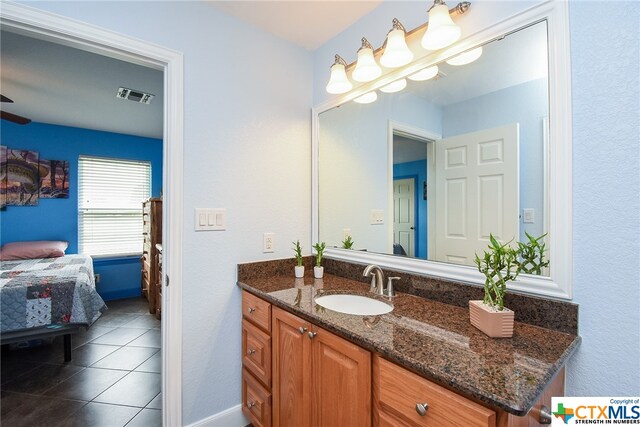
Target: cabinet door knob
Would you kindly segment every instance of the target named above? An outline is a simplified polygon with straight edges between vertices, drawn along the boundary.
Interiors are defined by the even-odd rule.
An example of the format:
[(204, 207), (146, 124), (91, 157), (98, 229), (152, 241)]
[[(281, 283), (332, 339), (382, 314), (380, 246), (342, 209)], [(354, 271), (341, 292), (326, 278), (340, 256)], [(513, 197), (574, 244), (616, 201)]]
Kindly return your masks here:
[(249, 356), (252, 356), (256, 351), (255, 349), (250, 349), (247, 351), (247, 355)]
[(255, 402), (253, 401), (249, 401), (247, 402), (247, 406), (250, 410), (251, 409), (255, 406)]
[(256, 308), (252, 307), (250, 307), (249, 306), (248, 311), (250, 314), (256, 311)]
[(305, 327), (301, 327), (303, 326), (299, 327), (298, 329), (300, 333), (300, 334), (304, 334), (307, 330), (307, 328)]
[(317, 332), (310, 332), (312, 331), (308, 332), (308, 335), (310, 339), (316, 338), (315, 337), (317, 334)]
[(552, 422), (552, 413), (550, 409), (546, 406), (542, 406), (540, 409), (539, 416), (539, 423), (545, 425), (551, 424)]
[(424, 403), (417, 403), (416, 406), (416, 412), (421, 416), (425, 416), (427, 413), (428, 408), (428, 404), (426, 402)]

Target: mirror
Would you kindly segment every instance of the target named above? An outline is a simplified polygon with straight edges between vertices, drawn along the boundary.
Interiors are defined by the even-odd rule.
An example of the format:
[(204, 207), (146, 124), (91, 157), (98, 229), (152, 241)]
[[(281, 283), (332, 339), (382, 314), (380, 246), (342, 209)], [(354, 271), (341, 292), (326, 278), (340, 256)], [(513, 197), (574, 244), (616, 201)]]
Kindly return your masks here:
[(547, 21), (541, 21), (509, 33), (484, 45), (482, 55), (471, 64), (451, 65), (444, 61), (438, 63), (439, 71), (436, 77), (426, 81), (410, 81), (403, 91), (389, 94), (378, 91), (378, 101), (368, 104), (349, 102), (319, 114), (319, 239), (339, 248), (345, 236), (350, 235), (355, 243), (352, 249), (475, 267), (474, 255), (486, 249), (490, 233), (502, 240), (526, 241), (525, 231), (536, 237), (548, 232), (547, 169), (549, 103)]
[[(508, 285), (508, 289), (558, 299), (572, 299), (572, 146), (571, 75), (568, 6), (567, 2), (544, 2), (492, 21), (491, 14), (484, 15), (468, 36), (451, 47), (452, 54), (436, 52), (420, 57), (407, 66), (387, 72), (377, 80), (360, 85), (347, 94), (331, 98), (313, 109), (312, 237), (314, 242), (325, 241), (328, 245), (324, 255), (331, 258), (425, 275), (446, 280), (482, 285), (486, 278), (457, 254), (438, 262), (437, 252), (433, 253), (435, 232), (429, 233), (429, 223), (436, 229), (460, 233), (461, 219), (451, 216), (452, 224), (443, 213), (456, 213), (464, 197), (450, 198), (451, 204), (437, 204), (437, 176), (430, 175), (429, 162), (438, 163), (439, 156), (444, 157), (449, 172), (468, 159), (478, 159), (479, 154), (488, 163), (514, 155), (501, 151), (493, 138), (486, 139), (480, 154), (455, 148), (463, 145), (444, 145), (449, 151), (435, 149), (445, 140), (473, 133), (496, 130), (509, 133), (509, 125), (516, 123), (519, 161), (509, 163), (517, 166), (517, 179), (504, 179), (502, 183), (515, 184), (515, 189), (500, 189), (496, 179), (483, 181), (486, 190), (516, 192), (517, 211), (507, 219), (516, 223), (517, 232), (502, 229), (495, 233), (520, 239), (525, 219), (519, 217), (527, 209), (526, 227), (535, 235), (548, 233), (545, 239), (550, 267), (543, 275), (522, 274)], [(394, 139), (398, 140), (398, 152), (403, 152), (401, 136), (426, 144), (427, 176), (427, 217), (417, 209), (418, 229), (422, 220), (427, 222), (426, 246), (414, 247), (413, 257), (393, 254), (393, 227), (389, 223), (393, 210), (393, 160)], [(381, 94), (378, 88), (477, 46), (484, 46), (484, 56), (521, 37), (538, 31), (544, 34), (540, 47), (545, 44), (546, 58), (532, 64), (528, 59), (535, 52), (521, 50), (504, 55), (502, 65), (486, 64), (483, 75), (471, 68), (474, 63), (455, 68), (442, 65), (444, 76), (423, 85), (410, 81), (406, 90), (393, 94)], [(458, 97), (457, 102), (480, 97), (535, 80), (540, 84), (533, 92), (538, 94), (540, 102), (529, 118), (533, 126), (518, 118), (504, 124), (496, 121), (480, 126), (480, 119), (498, 111), (492, 101), (478, 108), (461, 109), (444, 121), (447, 107), (438, 106)], [(404, 172), (414, 180), (414, 200), (424, 198), (424, 185), (419, 174)], [(358, 105), (351, 101), (373, 90), (378, 91), (379, 97), (374, 104)], [(499, 222), (481, 212), (481, 233), (493, 232)], [(519, 103), (525, 94), (511, 97), (509, 107), (499, 109), (511, 113), (528, 103)], [(346, 233), (354, 239), (353, 250), (339, 249)], [(538, 144), (534, 155), (525, 144), (535, 132)], [(461, 186), (449, 185), (450, 194), (462, 197)], [(529, 73), (546, 69), (548, 75), (544, 86), (544, 74), (532, 79)], [(505, 78), (510, 70), (514, 80)], [(418, 231), (415, 238), (425, 240)], [(465, 202), (475, 206), (476, 200)]]

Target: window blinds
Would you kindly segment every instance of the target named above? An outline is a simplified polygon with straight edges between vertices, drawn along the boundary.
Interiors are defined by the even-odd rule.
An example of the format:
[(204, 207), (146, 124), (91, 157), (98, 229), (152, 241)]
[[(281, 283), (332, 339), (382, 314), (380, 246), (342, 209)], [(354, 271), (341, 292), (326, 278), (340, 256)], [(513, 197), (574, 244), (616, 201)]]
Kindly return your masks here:
[(80, 156), (79, 161), (78, 228), (80, 253), (95, 256), (121, 256), (141, 253), (143, 243), (142, 202), (150, 197), (151, 189), (151, 162)]

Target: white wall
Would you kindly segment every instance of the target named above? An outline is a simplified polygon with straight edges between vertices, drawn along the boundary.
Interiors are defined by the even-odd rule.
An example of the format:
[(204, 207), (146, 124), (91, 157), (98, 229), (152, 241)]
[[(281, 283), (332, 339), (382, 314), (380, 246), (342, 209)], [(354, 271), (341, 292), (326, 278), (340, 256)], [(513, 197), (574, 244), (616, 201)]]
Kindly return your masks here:
[[(579, 325), (583, 342), (577, 353), (568, 363), (567, 394), (579, 396), (640, 395), (640, 262), (640, 217), (639, 86), (638, 23), (640, 19), (640, 4), (636, 2), (598, 2), (578, 1), (570, 3), (571, 56), (573, 71), (574, 234), (573, 241), (574, 301), (580, 304)], [(318, 104), (330, 98), (324, 88), (329, 77), (329, 68), (337, 52), (349, 62), (353, 61), (360, 37), (367, 36), (374, 45), (381, 46), (393, 16), (399, 18), (407, 28), (413, 28), (426, 20), (426, 5), (422, 2), (393, 2), (389, 0), (314, 52), (314, 103)], [(463, 34), (470, 34), (531, 4), (522, 2), (498, 2), (474, 1), (468, 14), (458, 21), (463, 26)]]
[[(310, 113), (312, 85), (311, 55), (304, 50), (282, 41), (226, 15), (204, 2), (29, 2), (34, 6), (113, 30), (183, 52), (185, 77), (184, 106), (184, 206), (183, 357), (183, 422), (188, 425), (241, 403), (241, 310), (240, 291), (236, 285), (236, 263), (251, 260), (291, 256), (290, 242), (299, 238), (307, 254), (310, 246)], [(226, 207), (228, 211), (228, 230), (224, 232), (193, 232), (194, 207)], [(264, 231), (276, 232), (276, 252), (268, 255), (262, 254), (262, 235)]]

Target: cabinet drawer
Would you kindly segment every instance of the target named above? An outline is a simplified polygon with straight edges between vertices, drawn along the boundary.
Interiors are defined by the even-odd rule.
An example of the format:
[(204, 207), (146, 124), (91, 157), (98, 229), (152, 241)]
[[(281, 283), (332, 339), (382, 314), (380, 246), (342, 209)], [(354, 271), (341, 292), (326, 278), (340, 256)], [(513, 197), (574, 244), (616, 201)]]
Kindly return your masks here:
[(271, 337), (243, 318), (242, 325), (242, 347), (243, 353), (242, 360), (244, 367), (253, 373), (255, 377), (263, 383), (267, 388), (271, 388)]
[[(399, 419), (408, 425), (419, 426), (476, 426), (493, 427), (496, 423), (496, 413), (493, 411), (454, 393), (411, 372), (379, 357), (374, 357), (374, 396), (375, 406), (378, 416), (374, 417), (380, 421), (380, 425), (385, 425), (384, 420)], [(420, 415), (416, 409), (417, 404), (427, 404), (427, 408), (425, 415)], [(384, 412), (394, 417), (385, 416)]]
[(244, 414), (248, 417), (254, 427), (271, 427), (271, 395), (251, 374), (248, 370), (243, 369), (242, 391), (243, 403), (242, 409)]
[(271, 326), (271, 304), (243, 290), (242, 295), (242, 307), (243, 317), (262, 329), (267, 332), (270, 332)]

